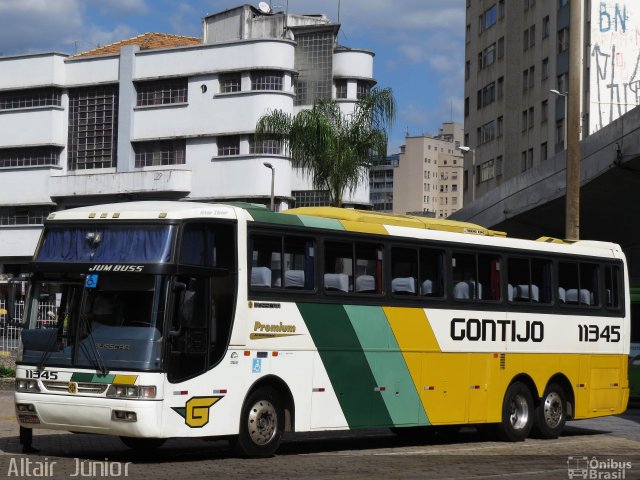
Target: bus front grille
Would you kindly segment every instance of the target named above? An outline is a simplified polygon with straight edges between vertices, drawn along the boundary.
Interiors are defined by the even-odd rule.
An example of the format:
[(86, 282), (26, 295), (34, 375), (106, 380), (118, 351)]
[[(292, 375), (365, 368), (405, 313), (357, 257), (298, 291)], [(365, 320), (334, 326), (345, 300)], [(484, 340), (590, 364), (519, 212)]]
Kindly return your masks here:
[[(82, 393), (101, 394), (105, 392), (109, 385), (108, 384), (86, 383), (77, 383), (77, 392)], [(43, 385), (47, 390), (55, 392), (69, 392), (69, 382), (65, 382), (43, 381)]]

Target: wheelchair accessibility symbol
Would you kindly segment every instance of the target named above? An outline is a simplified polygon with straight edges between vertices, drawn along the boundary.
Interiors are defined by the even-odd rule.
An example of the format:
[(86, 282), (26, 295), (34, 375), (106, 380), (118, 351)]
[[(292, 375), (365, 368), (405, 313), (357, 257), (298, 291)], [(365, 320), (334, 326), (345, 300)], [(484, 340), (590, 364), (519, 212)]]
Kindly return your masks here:
[(87, 276), (86, 274), (85, 284), (85, 288), (89, 289), (93, 289), (97, 287), (98, 279), (98, 275), (96, 274), (88, 274)]
[(261, 359), (259, 358), (254, 358), (253, 360), (252, 369), (252, 373), (261, 373)]

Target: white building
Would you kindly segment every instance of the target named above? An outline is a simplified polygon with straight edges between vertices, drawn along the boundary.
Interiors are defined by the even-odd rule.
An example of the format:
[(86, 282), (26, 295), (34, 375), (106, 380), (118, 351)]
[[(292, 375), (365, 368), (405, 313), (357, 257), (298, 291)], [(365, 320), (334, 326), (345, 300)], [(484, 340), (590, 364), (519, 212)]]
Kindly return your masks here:
[[(132, 199), (166, 199), (269, 202), (271, 191), (271, 172), (263, 164), (268, 161), (275, 169), (275, 193), (277, 208), (284, 209), (297, 200), (297, 206), (313, 204), (326, 193), (311, 191), (307, 180), (293, 169), (280, 144), (270, 142), (255, 144), (252, 134), (258, 118), (273, 108), (293, 114), (320, 98), (337, 97), (347, 112), (352, 108), (358, 96), (373, 85), (373, 52), (337, 46), (338, 26), (323, 15), (290, 15), (264, 12), (246, 5), (203, 18), (203, 39), (160, 34), (147, 34), (73, 57), (58, 53), (0, 57), (0, 247), (0, 273), (17, 273), (34, 251), (42, 223), (48, 212), (73, 206)], [(346, 203), (356, 205), (369, 205), (368, 183), (364, 183)]]

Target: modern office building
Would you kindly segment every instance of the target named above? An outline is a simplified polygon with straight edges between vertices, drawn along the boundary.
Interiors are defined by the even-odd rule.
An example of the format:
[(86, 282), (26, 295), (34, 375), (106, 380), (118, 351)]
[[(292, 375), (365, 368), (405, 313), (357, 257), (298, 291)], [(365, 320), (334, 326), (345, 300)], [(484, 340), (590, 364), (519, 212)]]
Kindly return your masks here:
[[(0, 57), (0, 256), (0, 273), (18, 273), (33, 253), (44, 220), (51, 211), (69, 207), (135, 199), (176, 199), (212, 202), (241, 200), (268, 204), (271, 196), (271, 173), (275, 169), (274, 194), (278, 210), (293, 205), (310, 205), (327, 194), (312, 190), (307, 179), (294, 170), (281, 144), (271, 141), (256, 143), (253, 134), (258, 118), (273, 108), (294, 114), (320, 98), (337, 98), (345, 112), (349, 112), (358, 98), (373, 85), (373, 52), (337, 45), (339, 26), (324, 15), (291, 15), (245, 5), (203, 18), (203, 38), (150, 33), (77, 55), (50, 53)], [(345, 203), (369, 207), (368, 182), (364, 183)]]
[[(470, 149), (465, 156), (465, 175), (464, 196), (466, 204), (547, 160), (564, 149), (566, 135), (565, 116), (565, 102), (568, 89), (569, 65), (570, 0), (529, 0), (517, 1), (495, 0), (467, 1), (464, 110), (465, 122), (464, 145)], [(640, 55), (637, 45), (637, 33), (640, 29), (640, 5), (635, 2), (580, 2), (583, 11), (580, 25), (583, 41), (583, 67), (580, 72), (581, 118), (580, 132), (583, 138), (597, 131), (640, 103), (638, 69)]]
[(463, 132), (462, 125), (455, 123), (444, 123), (438, 134), (433, 136), (423, 135), (405, 137), (405, 144), (400, 147), (399, 161), (393, 177), (393, 212), (401, 214), (409, 213), (440, 218), (445, 218), (462, 207), (463, 157), (460, 149)]
[(389, 213), (393, 213), (393, 195), (394, 173), (399, 164), (399, 154), (388, 155), (385, 159), (374, 160), (369, 175), (370, 200), (374, 211)]

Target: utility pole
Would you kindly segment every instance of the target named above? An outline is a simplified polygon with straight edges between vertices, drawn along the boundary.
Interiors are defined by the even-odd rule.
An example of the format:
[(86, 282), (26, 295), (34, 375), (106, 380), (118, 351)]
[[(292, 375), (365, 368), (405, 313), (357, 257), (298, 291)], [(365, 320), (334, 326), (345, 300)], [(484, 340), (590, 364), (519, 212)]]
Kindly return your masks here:
[(570, 34), (569, 57), (569, 85), (568, 94), (565, 99), (567, 103), (565, 122), (567, 126), (566, 151), (566, 205), (565, 238), (571, 240), (578, 240), (580, 236), (580, 133), (581, 104), (582, 52), (583, 6), (584, 2), (580, 1), (570, 1)]

